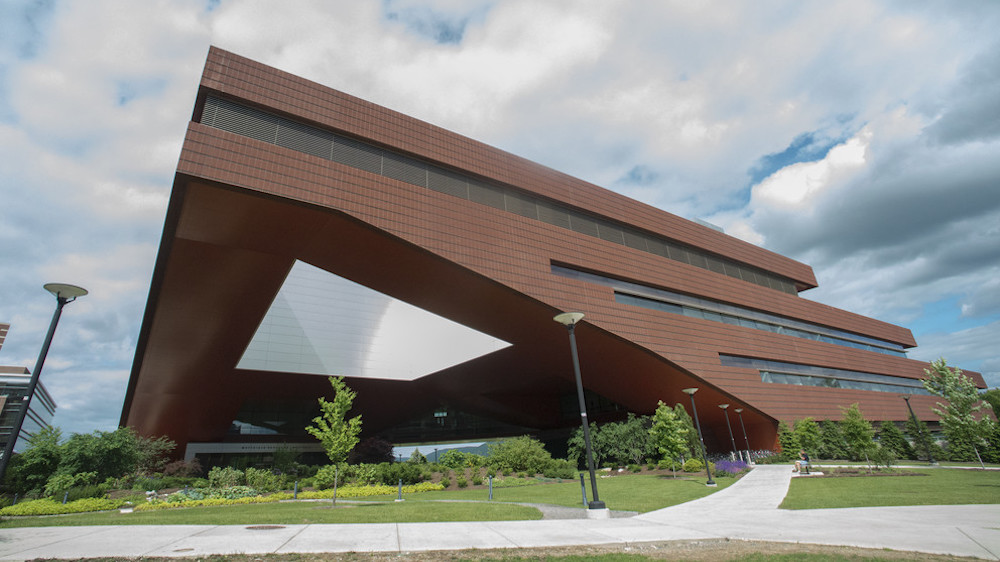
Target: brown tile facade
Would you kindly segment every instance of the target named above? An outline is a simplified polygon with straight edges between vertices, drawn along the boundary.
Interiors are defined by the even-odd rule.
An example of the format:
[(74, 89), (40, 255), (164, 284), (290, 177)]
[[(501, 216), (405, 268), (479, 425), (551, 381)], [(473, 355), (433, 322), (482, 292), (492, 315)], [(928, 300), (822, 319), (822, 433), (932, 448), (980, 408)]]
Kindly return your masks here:
[[(577, 333), (586, 388), (636, 413), (649, 414), (659, 401), (688, 403), (680, 388), (699, 386), (697, 398), (710, 449), (726, 450), (729, 439), (718, 403), (745, 408), (744, 417), (754, 448), (773, 447), (777, 420), (840, 418), (840, 408), (857, 401), (872, 420), (903, 420), (908, 412), (898, 393), (764, 383), (758, 370), (722, 366), (721, 354), (911, 378), (921, 378), (926, 364), (904, 358), (618, 303), (610, 287), (552, 274), (554, 264), (833, 328), (910, 347), (916, 344), (907, 329), (519, 215), (201, 124), (197, 118), (207, 95), (218, 96), (568, 206), (790, 279), (800, 290), (817, 286), (811, 267), (459, 135), (213, 47), (209, 54), (194, 115), (184, 142), (121, 422), (150, 435), (166, 434), (179, 442), (222, 441), (240, 405), (249, 400), (313, 398), (327, 390), (323, 377), (239, 371), (234, 366), (295, 259), (306, 262), (512, 343), (511, 348), (408, 383), (352, 379), (367, 432), (375, 434), (446, 404), (486, 417), (543, 431), (570, 426), (579, 421), (558, 416), (558, 399), (573, 390), (565, 329), (550, 320), (555, 313), (573, 310), (587, 314)], [(912, 403), (920, 418), (931, 419), (932, 397), (914, 396)]]

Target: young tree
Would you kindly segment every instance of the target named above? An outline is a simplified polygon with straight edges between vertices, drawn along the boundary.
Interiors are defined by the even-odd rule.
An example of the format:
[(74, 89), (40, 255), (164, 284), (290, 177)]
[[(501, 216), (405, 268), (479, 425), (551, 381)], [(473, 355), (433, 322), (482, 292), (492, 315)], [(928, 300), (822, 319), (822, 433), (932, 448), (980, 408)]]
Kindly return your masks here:
[(356, 395), (343, 381), (343, 377), (329, 377), (329, 381), (334, 390), (333, 400), (329, 401), (322, 397), (318, 398), (321, 414), (313, 419), (314, 424), (305, 428), (308, 433), (319, 440), (332, 463), (337, 464), (345, 461), (348, 454), (358, 442), (361, 429), (361, 415), (348, 419), (347, 415), (350, 410)]
[(61, 454), (61, 445), (62, 437), (61, 432), (57, 427), (48, 426), (43, 428), (28, 439), (25, 450), (12, 458), (5, 479), (5, 484), (12, 490), (19, 493), (23, 493), (35, 490), (41, 492), (49, 479), (58, 470)]
[(972, 454), (982, 464), (980, 451), (994, 431), (994, 421), (982, 412), (984, 405), (973, 381), (965, 375), (960, 369), (948, 367), (945, 360), (941, 358), (931, 363), (931, 369), (925, 369), (924, 388), (933, 394), (948, 401), (947, 406), (939, 401), (933, 411), (941, 417), (942, 428), (948, 440), (949, 457), (953, 460), (972, 460)]
[(675, 459), (687, 455), (688, 449), (688, 436), (689, 430), (687, 426), (674, 409), (660, 400), (652, 418), (652, 425), (648, 431), (652, 443), (663, 459)]
[(818, 452), (821, 439), (821, 433), (818, 423), (811, 417), (807, 417), (795, 423), (793, 432), (799, 447), (811, 455), (818, 456)]
[(909, 416), (904, 426), (904, 430), (905, 434), (914, 445), (914, 450), (915, 458), (919, 460), (929, 460), (932, 458), (939, 460), (945, 460), (944, 451), (936, 444), (927, 424), (923, 421), (913, 416)]
[(820, 444), (817, 453), (817, 457), (825, 459), (844, 459), (848, 457), (847, 446), (839, 424), (836, 420), (823, 420), (820, 424)]
[(600, 437), (601, 447), (605, 460), (621, 465), (632, 463), (637, 464), (641, 463), (653, 452), (648, 431), (649, 417), (637, 417), (630, 413), (625, 421), (604, 423), (601, 427)]
[(140, 444), (140, 439), (131, 428), (122, 427), (112, 432), (96, 431), (89, 434), (73, 434), (62, 446), (58, 474), (73, 475), (81, 473), (96, 472), (98, 483), (109, 477), (118, 477), (136, 472), (143, 454)]
[(914, 449), (906, 439), (898, 427), (892, 421), (884, 421), (880, 423), (879, 441), (879, 445), (884, 448), (892, 452), (896, 458), (911, 459), (915, 459)]
[(854, 403), (849, 408), (841, 408), (845, 418), (840, 423), (851, 460), (864, 460), (870, 465), (870, 454), (875, 448), (874, 437), (875, 433), (871, 423), (864, 418), (858, 403)]

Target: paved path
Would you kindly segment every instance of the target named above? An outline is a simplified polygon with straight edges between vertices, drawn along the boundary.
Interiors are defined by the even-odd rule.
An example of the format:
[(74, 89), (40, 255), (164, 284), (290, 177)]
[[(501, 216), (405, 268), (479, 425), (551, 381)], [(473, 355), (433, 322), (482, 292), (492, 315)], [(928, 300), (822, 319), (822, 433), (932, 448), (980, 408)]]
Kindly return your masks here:
[(0, 560), (51, 558), (168, 556), (198, 556), (241, 553), (400, 552), (478, 548), (515, 548), (723, 538), (858, 546), (949, 554), (1000, 560), (1000, 505), (858, 508), (791, 511), (776, 509), (787, 490), (792, 475), (787, 465), (760, 465), (734, 485), (702, 499), (629, 518), (447, 523), (354, 524), (326, 525), (240, 526), (113, 526), (0, 529)]

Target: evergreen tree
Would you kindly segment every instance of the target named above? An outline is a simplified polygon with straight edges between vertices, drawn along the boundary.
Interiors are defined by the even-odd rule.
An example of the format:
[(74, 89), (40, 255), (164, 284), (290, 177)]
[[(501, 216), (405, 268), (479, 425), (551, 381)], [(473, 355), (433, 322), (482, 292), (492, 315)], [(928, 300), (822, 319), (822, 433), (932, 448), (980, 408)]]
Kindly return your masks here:
[(652, 419), (652, 425), (648, 431), (652, 442), (663, 459), (677, 459), (688, 454), (688, 434), (690, 430), (674, 409), (660, 401)]
[(343, 377), (329, 377), (329, 381), (334, 390), (333, 401), (328, 401), (322, 397), (318, 398), (321, 414), (313, 419), (314, 424), (305, 428), (308, 433), (319, 440), (331, 462), (337, 464), (345, 461), (348, 455), (358, 442), (361, 429), (361, 415), (348, 419), (346, 417), (352, 406), (356, 393), (349, 388), (343, 381)]
[(935, 443), (932, 435), (926, 423), (913, 416), (909, 416), (904, 426), (905, 434), (913, 444), (915, 458), (919, 460), (929, 460), (928, 451), (935, 460), (944, 460), (944, 454), (942, 449)]
[(812, 417), (808, 417), (795, 422), (793, 432), (799, 447), (812, 455), (818, 455), (819, 446), (821, 441), (821, 434), (819, 426)]
[(875, 449), (874, 436), (875, 432), (870, 422), (866, 421), (857, 402), (846, 408), (842, 408), (844, 417), (841, 423), (841, 430), (844, 436), (850, 458), (855, 461), (864, 460), (870, 464), (870, 454)]
[(949, 459), (954, 460), (982, 460), (980, 451), (987, 445), (987, 441), (993, 434), (995, 422), (982, 411), (985, 405), (982, 401), (974, 382), (959, 369), (948, 367), (945, 360), (941, 358), (931, 363), (931, 369), (925, 369), (924, 387), (931, 393), (948, 401), (947, 406), (939, 401), (933, 411), (941, 417), (942, 428), (948, 441)]
[(915, 459), (914, 449), (906, 439), (898, 427), (892, 421), (884, 421), (880, 423), (879, 442), (880, 446), (887, 449), (893, 453), (896, 458), (909, 459)]
[(798, 458), (799, 443), (793, 430), (791, 425), (784, 421), (779, 421), (778, 430), (779, 445), (781, 449), (779, 457), (783, 460), (789, 460), (793, 458)]
[(824, 459), (845, 459), (849, 456), (847, 450), (846, 442), (840, 428), (839, 422), (835, 420), (823, 420), (820, 424), (820, 443), (817, 456)]

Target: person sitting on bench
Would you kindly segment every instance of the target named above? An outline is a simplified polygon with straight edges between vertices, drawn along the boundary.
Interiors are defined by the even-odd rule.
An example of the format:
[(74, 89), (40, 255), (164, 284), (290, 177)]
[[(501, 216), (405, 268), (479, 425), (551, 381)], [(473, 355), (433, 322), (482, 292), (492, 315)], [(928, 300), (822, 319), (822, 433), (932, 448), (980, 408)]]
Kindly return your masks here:
[(802, 472), (809, 473), (809, 468), (810, 460), (808, 454), (803, 450), (805, 449), (800, 449), (799, 454), (800, 459), (795, 462), (795, 467), (792, 472)]

